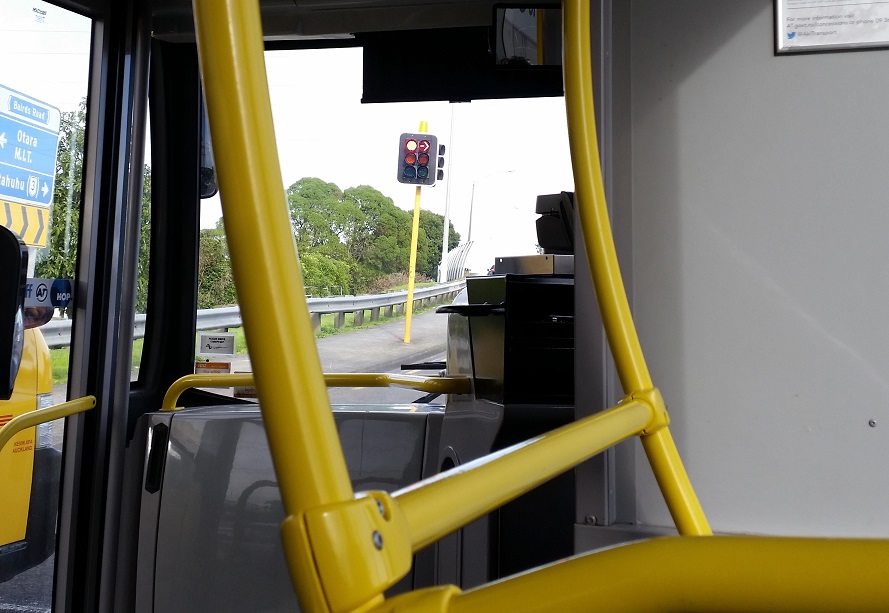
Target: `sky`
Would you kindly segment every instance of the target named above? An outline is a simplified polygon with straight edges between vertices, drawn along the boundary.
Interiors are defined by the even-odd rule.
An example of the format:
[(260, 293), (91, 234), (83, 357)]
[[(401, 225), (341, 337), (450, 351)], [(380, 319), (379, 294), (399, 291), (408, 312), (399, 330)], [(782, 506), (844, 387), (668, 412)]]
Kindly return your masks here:
[[(473, 272), (485, 272), (498, 256), (535, 254), (534, 206), (536, 195), (573, 189), (563, 98), (522, 99), (497, 101), (361, 104), (361, 49), (338, 49), (266, 52), (267, 73), (284, 188), (303, 177), (317, 177), (345, 188), (368, 184), (392, 199), (398, 207), (412, 211), (415, 187), (397, 182), (398, 138), (402, 132), (417, 132), (421, 120), (446, 148), (445, 180), (421, 190), (421, 208), (443, 215), (447, 204), (451, 221), (464, 242), (470, 237), (475, 242), (466, 263)], [(0, 0), (0, 83), (66, 111), (74, 110), (88, 88), (90, 20), (39, 1)], [(218, 197), (202, 202), (201, 227), (214, 227), (222, 212)], [(150, 164), (150, 145), (145, 160)]]

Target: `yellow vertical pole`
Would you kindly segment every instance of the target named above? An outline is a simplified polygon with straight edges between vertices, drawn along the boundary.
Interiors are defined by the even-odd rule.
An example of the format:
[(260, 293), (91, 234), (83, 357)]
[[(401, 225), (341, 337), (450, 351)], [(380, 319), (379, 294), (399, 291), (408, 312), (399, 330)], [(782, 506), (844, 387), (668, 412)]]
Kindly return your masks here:
[[(304, 610), (319, 610), (323, 600), (304, 523), (305, 513), (310, 509), (352, 500), (353, 492), (330, 406), (310, 320), (287, 206), (277, 153), (264, 59), (264, 49), (258, 3), (238, 0), (194, 0), (198, 49), (231, 259), (266, 432), (285, 511), (283, 543), (294, 585)], [(276, 288), (276, 300), (267, 300), (269, 288)]]
[[(420, 205), (421, 187), (417, 185), (415, 195), (410, 252), (408, 280), (408, 290), (406, 307), (405, 311), (406, 315), (405, 322), (404, 343), (410, 343), (414, 288), (415, 280), (416, 256), (418, 245), (418, 240)], [(419, 133), (426, 133), (428, 130), (428, 125), (426, 121), (420, 121)]]

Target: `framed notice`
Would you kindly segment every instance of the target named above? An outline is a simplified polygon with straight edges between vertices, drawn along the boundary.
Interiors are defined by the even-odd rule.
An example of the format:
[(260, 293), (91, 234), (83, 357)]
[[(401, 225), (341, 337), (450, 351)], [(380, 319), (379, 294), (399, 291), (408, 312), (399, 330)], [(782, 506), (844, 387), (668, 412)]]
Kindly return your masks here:
[(889, 46), (889, 1), (863, 2), (848, 0), (776, 0), (776, 23), (777, 49), (778, 53), (838, 50)]

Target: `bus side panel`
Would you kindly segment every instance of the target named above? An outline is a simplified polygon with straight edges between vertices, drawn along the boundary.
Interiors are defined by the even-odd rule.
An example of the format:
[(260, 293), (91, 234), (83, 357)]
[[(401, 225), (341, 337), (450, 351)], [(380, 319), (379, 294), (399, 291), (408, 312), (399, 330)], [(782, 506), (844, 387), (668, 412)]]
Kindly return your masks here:
[[(0, 483), (5, 484), (0, 491), (0, 515), (4, 518), (0, 524), (0, 547), (25, 539), (29, 510), (36, 438), (35, 427), (21, 431), (0, 453)], [(26, 330), (22, 363), (17, 377), (13, 394), (9, 401), (0, 402), (0, 425), (3, 425), (13, 418), (36, 409), (41, 354), (40, 346), (46, 347), (45, 342), (38, 342), (36, 330)]]

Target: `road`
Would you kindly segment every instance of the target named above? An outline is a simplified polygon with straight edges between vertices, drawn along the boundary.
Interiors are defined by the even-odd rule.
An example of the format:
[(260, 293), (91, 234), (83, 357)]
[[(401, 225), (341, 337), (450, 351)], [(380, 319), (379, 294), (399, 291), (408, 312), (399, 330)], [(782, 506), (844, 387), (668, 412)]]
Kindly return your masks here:
[[(318, 339), (317, 344), (322, 367), (325, 372), (402, 372), (412, 374), (432, 374), (436, 371), (400, 371), (401, 364), (445, 360), (447, 317), (431, 311), (413, 317), (410, 344), (403, 343), (404, 321), (400, 320), (369, 328)], [(50, 611), (53, 569), (53, 557), (41, 564), (0, 585), (0, 613), (42, 613)], [(358, 404), (409, 403), (423, 396), (423, 392), (399, 389), (357, 388), (330, 389), (331, 404)], [(238, 356), (232, 360), (232, 372), (249, 372), (251, 368), (248, 356)], [(64, 388), (54, 391), (57, 402), (64, 401)], [(231, 394), (231, 389), (221, 392)]]

